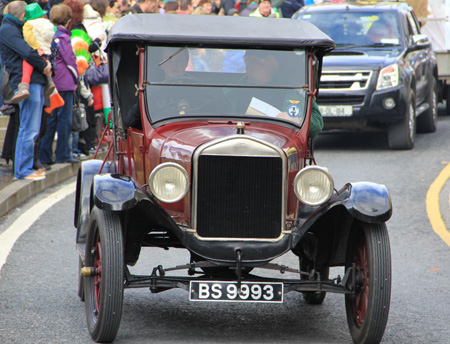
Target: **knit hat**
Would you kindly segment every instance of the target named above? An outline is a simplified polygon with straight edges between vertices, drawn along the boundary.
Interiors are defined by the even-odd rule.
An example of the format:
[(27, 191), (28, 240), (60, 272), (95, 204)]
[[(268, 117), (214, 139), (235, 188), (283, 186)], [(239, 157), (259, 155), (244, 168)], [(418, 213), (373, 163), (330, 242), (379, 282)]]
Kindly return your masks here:
[(35, 19), (40, 18), (47, 14), (47, 11), (43, 11), (39, 4), (37, 3), (33, 3), (31, 4), (30, 4), (25, 7), (25, 15), (24, 20), (26, 21)]

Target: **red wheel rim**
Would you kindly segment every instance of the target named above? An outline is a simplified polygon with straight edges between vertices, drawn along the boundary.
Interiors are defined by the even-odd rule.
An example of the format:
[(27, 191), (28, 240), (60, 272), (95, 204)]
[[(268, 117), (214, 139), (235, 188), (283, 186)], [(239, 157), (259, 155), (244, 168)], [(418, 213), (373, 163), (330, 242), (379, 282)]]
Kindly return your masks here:
[(102, 250), (101, 245), (100, 236), (97, 232), (95, 243), (94, 269), (95, 269), (94, 283), (95, 291), (95, 302), (97, 311), (99, 310), (100, 300), (101, 281), (102, 263)]
[(369, 261), (367, 244), (364, 233), (358, 238), (357, 245), (355, 251), (356, 280), (356, 287), (355, 294), (353, 300), (353, 314), (355, 322), (358, 326), (362, 326), (366, 316), (369, 292), (369, 284), (370, 280), (369, 269)]

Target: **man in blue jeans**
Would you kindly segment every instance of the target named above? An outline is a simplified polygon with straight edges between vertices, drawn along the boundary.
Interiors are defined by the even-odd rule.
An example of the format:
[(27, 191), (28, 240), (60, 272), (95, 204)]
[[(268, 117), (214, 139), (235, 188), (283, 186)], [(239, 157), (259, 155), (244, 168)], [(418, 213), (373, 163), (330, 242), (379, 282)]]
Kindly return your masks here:
[(0, 52), (3, 64), (9, 73), (9, 83), (14, 90), (17, 90), (22, 77), (22, 61), (25, 60), (33, 66), (34, 70), (31, 76), (30, 90), (30, 97), (20, 102), (20, 125), (16, 145), (14, 164), (14, 169), (15, 179), (41, 180), (45, 178), (45, 171), (37, 171), (33, 170), (34, 151), (35, 140), (40, 130), (41, 118), (44, 102), (44, 93), (43, 88), (47, 81), (45, 74), (51, 72), (51, 65), (47, 62), (34, 50), (24, 41), (22, 30), (24, 22), (25, 10), (27, 3), (23, 1), (12, 1), (7, 8), (7, 14), (4, 14), (2, 24), (0, 28)]

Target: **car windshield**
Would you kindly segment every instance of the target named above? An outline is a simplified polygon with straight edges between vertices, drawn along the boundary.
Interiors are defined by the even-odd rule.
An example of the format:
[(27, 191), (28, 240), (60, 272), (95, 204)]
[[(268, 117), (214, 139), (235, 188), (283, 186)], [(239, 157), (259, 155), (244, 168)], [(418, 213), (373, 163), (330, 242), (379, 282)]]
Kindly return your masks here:
[(298, 19), (304, 20), (312, 23), (327, 34), (335, 41), (337, 48), (366, 47), (377, 47), (382, 48), (387, 46), (389, 50), (394, 45), (400, 45), (400, 37), (397, 25), (397, 18), (394, 13), (386, 12), (321, 12), (313, 13), (310, 12), (306, 13), (300, 13)]
[(305, 118), (307, 82), (305, 50), (294, 51), (225, 49), (205, 48), (148, 46), (147, 51), (146, 88), (147, 110), (152, 123), (173, 118), (190, 117), (226, 118), (234, 119), (258, 116), (266, 119), (288, 121), (301, 126)]

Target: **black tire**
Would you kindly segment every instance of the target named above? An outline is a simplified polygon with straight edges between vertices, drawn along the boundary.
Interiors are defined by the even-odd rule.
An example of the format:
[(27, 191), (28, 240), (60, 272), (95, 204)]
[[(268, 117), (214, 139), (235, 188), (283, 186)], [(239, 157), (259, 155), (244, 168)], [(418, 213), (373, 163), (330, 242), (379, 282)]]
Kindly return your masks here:
[[(318, 305), (322, 304), (326, 296), (326, 292), (302, 292), (304, 300), (309, 304)], [(299, 257), (300, 265), (300, 270), (306, 272), (311, 272), (313, 268), (313, 263), (309, 260), (305, 258)], [(329, 267), (323, 267), (317, 270), (320, 274), (320, 281), (328, 280), (329, 276)], [(309, 280), (309, 276), (301, 275), (301, 280)]]
[(436, 80), (433, 78), (430, 84), (430, 92), (427, 101), (430, 106), (428, 109), (417, 118), (417, 131), (423, 133), (431, 133), (436, 131), (437, 124), (438, 110), (438, 92)]
[(101, 268), (101, 273), (92, 277), (84, 277), (85, 307), (88, 329), (93, 340), (98, 342), (105, 343), (112, 342), (115, 338), (119, 328), (121, 319), (123, 302), (124, 270), (124, 252), (121, 225), (119, 217), (116, 213), (112, 212), (104, 211), (94, 207), (91, 213), (88, 228), (86, 247), (86, 258), (85, 263), (87, 267)]
[(349, 238), (349, 244), (347, 249), (346, 266), (346, 270), (355, 264), (357, 270), (356, 275), (356, 289), (354, 295), (347, 294), (345, 297), (347, 320), (350, 332), (354, 343), (360, 344), (379, 343), (383, 337), (389, 314), (391, 290), (391, 255), (389, 239), (387, 229), (385, 223), (379, 224), (360, 223), (360, 225), (354, 228)]
[(388, 140), (390, 148), (396, 150), (405, 150), (412, 149), (414, 145), (416, 130), (416, 118), (415, 99), (414, 92), (410, 90), (408, 101), (405, 107), (405, 114), (404, 118), (400, 121), (390, 125), (388, 128)]

